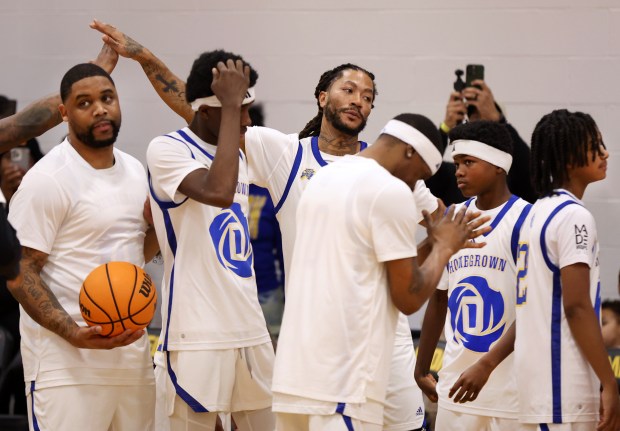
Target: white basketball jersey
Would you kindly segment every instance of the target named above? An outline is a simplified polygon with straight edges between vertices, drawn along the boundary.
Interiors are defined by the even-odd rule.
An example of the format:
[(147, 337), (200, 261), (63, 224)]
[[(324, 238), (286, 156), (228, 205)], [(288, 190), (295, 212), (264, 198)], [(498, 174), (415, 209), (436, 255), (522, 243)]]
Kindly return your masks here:
[(590, 268), (590, 297), (596, 313), (600, 316), (599, 246), (594, 218), (591, 214), (575, 196), (564, 190), (557, 190), (550, 196), (541, 199), (536, 202), (522, 229), (519, 245), (516, 323), (515, 364), (519, 398), (519, 421), (529, 423), (560, 423), (597, 421), (599, 413), (600, 382), (576, 343), (569, 328), (563, 306), (563, 287), (560, 276), (561, 268), (577, 263), (586, 263)]
[(155, 138), (148, 146), (147, 160), (150, 177), (152, 210), (157, 235), (165, 262), (165, 279), (162, 302), (162, 333), (163, 351), (184, 350), (227, 349), (261, 344), (270, 341), (265, 322), (257, 297), (257, 292), (252, 263), (253, 257), (249, 239), (247, 218), (248, 210), (248, 183), (246, 159), (240, 151), (238, 184), (233, 203), (228, 209), (206, 205), (182, 195), (178, 188), (182, 181), (190, 172), (210, 167), (217, 147), (204, 142), (187, 127), (176, 132)]
[(482, 212), (476, 208), (476, 197), (464, 203), (468, 210), (480, 211), (482, 215), (492, 217), (488, 223), (493, 229), (480, 240), (486, 242), (486, 246), (479, 249), (462, 249), (451, 257), (446, 267), (448, 275), (448, 308), (445, 325), (446, 345), (437, 390), (442, 408), (469, 414), (497, 417), (516, 418), (518, 406), (512, 355), (505, 359), (493, 372), (475, 401), (462, 404), (454, 403), (448, 396), (449, 391), (464, 370), (476, 362), (503, 336), (515, 319), (516, 254), (519, 231), (531, 207), (527, 202), (513, 195), (502, 206)]

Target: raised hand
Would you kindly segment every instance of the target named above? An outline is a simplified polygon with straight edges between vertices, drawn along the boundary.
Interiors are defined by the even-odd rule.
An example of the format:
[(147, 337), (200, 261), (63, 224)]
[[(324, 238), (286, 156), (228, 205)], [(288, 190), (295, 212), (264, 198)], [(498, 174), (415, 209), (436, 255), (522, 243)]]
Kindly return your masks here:
[(115, 68), (118, 61), (119, 56), (117, 52), (108, 45), (104, 43), (96, 59), (90, 62), (99, 66), (105, 70), (110, 75)]
[(471, 243), (469, 240), (476, 238), (490, 231), (490, 226), (483, 228), (479, 228), (491, 219), (488, 216), (480, 217), (480, 213), (475, 211), (466, 212), (467, 208), (463, 206), (455, 216), (455, 208), (453, 204), (444, 215), (438, 220), (433, 220), (426, 210), (422, 212), (427, 226), (428, 236), (432, 238), (433, 244), (445, 247), (453, 254), (462, 248), (468, 247), (475, 248), (483, 247), (485, 243)]
[(471, 116), (470, 120), (479, 120), (498, 121), (501, 119), (501, 115), (496, 106), (494, 97), (490, 89), (483, 80), (476, 80), (471, 83), (481, 88), (473, 87), (468, 87), (463, 90), (463, 96), (465, 97), (467, 105), (471, 105), (476, 107), (476, 111)]
[(113, 26), (102, 22), (95, 19), (90, 23), (90, 27), (102, 33), (103, 34), (102, 39), (104, 43), (113, 49), (118, 55), (136, 60), (139, 55), (142, 54), (145, 48), (140, 44)]
[(463, 100), (463, 95), (459, 92), (453, 91), (450, 96), (448, 103), (446, 107), (446, 112), (444, 120), (444, 124), (451, 129), (462, 123), (465, 117), (467, 110), (467, 108)]
[(233, 61), (232, 59), (228, 59), (226, 64), (219, 62), (216, 68), (213, 68), (213, 79), (211, 88), (220, 101), (223, 106), (235, 106), (240, 107), (244, 99), (248, 89), (250, 80), (250, 68), (240, 60)]

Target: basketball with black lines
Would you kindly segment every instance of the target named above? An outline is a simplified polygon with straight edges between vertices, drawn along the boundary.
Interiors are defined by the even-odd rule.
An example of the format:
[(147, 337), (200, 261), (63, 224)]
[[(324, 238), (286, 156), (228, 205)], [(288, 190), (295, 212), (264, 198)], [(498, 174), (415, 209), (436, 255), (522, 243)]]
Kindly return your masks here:
[(87, 276), (82, 285), (79, 296), (79, 304), (82, 316), (89, 326), (102, 326), (101, 336), (113, 336), (121, 334), (127, 329), (141, 329), (146, 327), (154, 316), (157, 300), (156, 288), (148, 274), (141, 268), (129, 262), (110, 262), (97, 267)]

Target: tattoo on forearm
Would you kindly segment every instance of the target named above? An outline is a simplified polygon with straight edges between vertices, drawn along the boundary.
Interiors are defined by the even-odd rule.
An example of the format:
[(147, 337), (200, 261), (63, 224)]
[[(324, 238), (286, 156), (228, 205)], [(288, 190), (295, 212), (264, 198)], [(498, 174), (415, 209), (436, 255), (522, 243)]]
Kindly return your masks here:
[(127, 37), (127, 47), (126, 49), (128, 53), (132, 56), (139, 54), (143, 51), (143, 46), (136, 42), (136, 41), (129, 37)]
[(75, 323), (62, 306), (54, 294), (42, 280), (40, 276), (40, 272), (45, 262), (45, 258), (26, 248), (24, 254), (22, 262), (23, 282), (22, 286), (18, 290), (13, 292), (20, 303), (32, 318), (40, 324), (55, 333), (63, 337), (67, 336), (75, 325)]
[(168, 81), (160, 74), (155, 75), (155, 79), (163, 84), (164, 86), (162, 90), (163, 92), (167, 93), (171, 91), (175, 93), (179, 93), (179, 91), (176, 80)]

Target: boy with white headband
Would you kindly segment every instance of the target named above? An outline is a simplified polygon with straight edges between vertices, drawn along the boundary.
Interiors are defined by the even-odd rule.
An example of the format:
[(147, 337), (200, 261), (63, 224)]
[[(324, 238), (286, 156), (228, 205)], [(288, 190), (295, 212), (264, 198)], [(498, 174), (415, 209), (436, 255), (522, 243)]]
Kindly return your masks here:
[[(468, 249), (457, 252), (450, 260), (446, 268), (448, 283), (447, 290), (442, 289), (446, 284), (441, 284), (430, 299), (424, 319), (415, 376), (420, 387), (432, 401), (439, 401), (436, 429), (443, 431), (509, 431), (517, 429), (517, 398), (512, 355), (494, 371), (482, 392), (477, 393), (493, 368), (479, 359), (507, 333), (515, 318), (515, 292), (517, 245), (520, 228), (531, 206), (525, 201), (511, 194), (506, 183), (512, 160), (512, 144), (510, 135), (503, 124), (489, 121), (479, 121), (458, 126), (450, 131), (449, 137), (454, 145), (453, 155), (456, 168), (457, 185), (465, 197), (472, 197), (460, 206), (471, 211), (479, 211), (490, 218), (491, 231), (484, 236), (487, 246), (481, 249)], [(446, 347), (438, 384), (429, 372), (433, 352), (444, 326), (445, 319)]]
[[(147, 152), (153, 218), (164, 259), (165, 271), (162, 306), (162, 331), (156, 356), (157, 412), (157, 430), (214, 430), (218, 412), (231, 413), (240, 431), (268, 431), (274, 429), (274, 417), (270, 408), (272, 399), (270, 391), (274, 352), (257, 296), (247, 221), (249, 184), (246, 159), (239, 147), (240, 138), (251, 123), (248, 111), (254, 97), (253, 87), (259, 75), (238, 55), (219, 50), (203, 53), (194, 63), (187, 81), (186, 96), (195, 113), (189, 126), (151, 140)], [(226, 81), (227, 97), (220, 99), (214, 95), (215, 78), (222, 75), (224, 63), (242, 77)]]
[(409, 315), (420, 308), (437, 284), (450, 255), (465, 245), (467, 238), (480, 235), (473, 231), (487, 220), (470, 221), (478, 214), (461, 212), (454, 217), (454, 208), (434, 220), (424, 211), (433, 245), (424, 263), (418, 262), (415, 239), (417, 209), (411, 192), (418, 180), (430, 177), (441, 163), (441, 142), (437, 130), (428, 118), (414, 114), (402, 114), (389, 122), (373, 145), (358, 155), (348, 155), (322, 168), (314, 176), (301, 197), (297, 212), (297, 232), (288, 283), (286, 303), (274, 372), (274, 409), (277, 431), (338, 431), (342, 430), (373, 431), (383, 430), (383, 412), (399, 310)]

